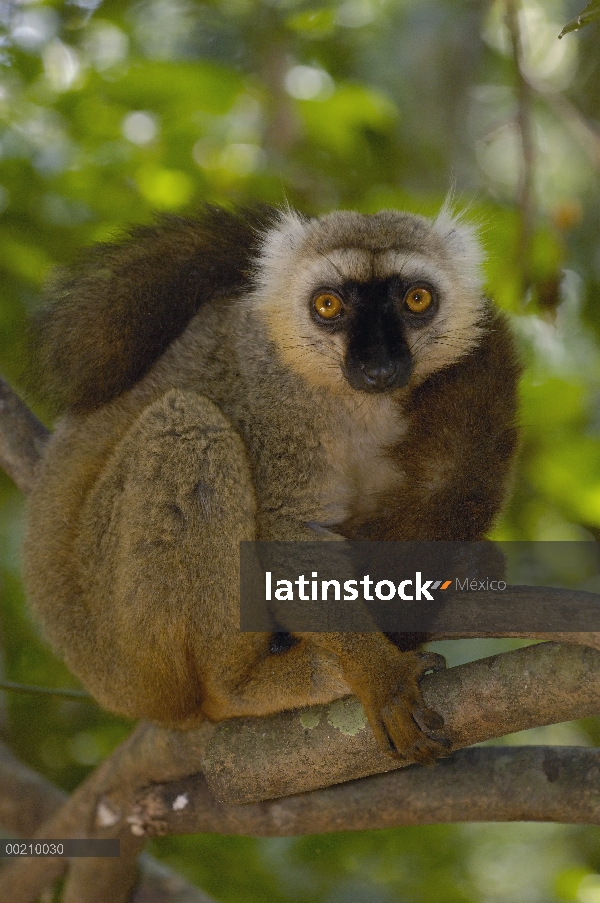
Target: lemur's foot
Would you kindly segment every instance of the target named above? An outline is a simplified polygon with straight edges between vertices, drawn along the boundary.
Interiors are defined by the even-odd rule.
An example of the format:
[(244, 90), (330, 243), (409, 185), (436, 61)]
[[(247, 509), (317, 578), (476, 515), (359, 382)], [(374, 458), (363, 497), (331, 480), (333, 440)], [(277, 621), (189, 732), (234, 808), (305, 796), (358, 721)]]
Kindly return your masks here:
[(422, 764), (431, 764), (439, 757), (448, 753), (450, 743), (443, 733), (444, 720), (439, 714), (424, 703), (420, 688), (420, 682), (426, 672), (445, 668), (445, 659), (439, 654), (423, 652), (407, 652), (399, 655), (392, 673), (388, 672), (384, 681), (374, 687), (368, 687), (366, 694), (361, 694), (366, 713), (377, 740), (383, 751), (397, 758)]

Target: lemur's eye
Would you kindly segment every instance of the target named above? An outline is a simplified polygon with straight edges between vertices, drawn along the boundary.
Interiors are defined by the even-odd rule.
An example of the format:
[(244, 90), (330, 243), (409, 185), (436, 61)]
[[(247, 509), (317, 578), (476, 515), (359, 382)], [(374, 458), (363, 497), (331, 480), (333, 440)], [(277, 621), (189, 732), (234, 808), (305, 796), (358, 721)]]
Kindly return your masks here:
[(340, 316), (343, 310), (343, 304), (340, 298), (335, 294), (331, 292), (322, 292), (317, 295), (314, 300), (314, 308), (317, 314), (322, 318), (327, 320), (331, 320)]
[(417, 314), (423, 313), (429, 309), (433, 301), (433, 297), (430, 290), (423, 286), (418, 286), (410, 289), (405, 297), (404, 302), (406, 306), (412, 313)]

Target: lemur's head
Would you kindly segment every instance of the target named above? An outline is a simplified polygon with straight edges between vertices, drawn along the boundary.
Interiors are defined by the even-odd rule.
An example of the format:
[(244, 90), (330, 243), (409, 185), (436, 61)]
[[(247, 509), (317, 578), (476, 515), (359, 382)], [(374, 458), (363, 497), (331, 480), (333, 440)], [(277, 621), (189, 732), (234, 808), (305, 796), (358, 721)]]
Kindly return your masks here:
[(482, 294), (480, 270), (482, 253), (473, 229), (454, 217), (446, 206), (434, 220), (392, 210), (369, 215), (343, 211), (308, 220), (289, 210), (281, 214), (277, 223), (267, 232), (256, 265), (256, 287), (252, 302), (266, 322), (268, 333), (285, 363), (311, 383), (338, 391), (349, 388), (367, 393), (380, 393), (417, 384), (432, 373), (454, 362), (478, 343), (485, 304)]

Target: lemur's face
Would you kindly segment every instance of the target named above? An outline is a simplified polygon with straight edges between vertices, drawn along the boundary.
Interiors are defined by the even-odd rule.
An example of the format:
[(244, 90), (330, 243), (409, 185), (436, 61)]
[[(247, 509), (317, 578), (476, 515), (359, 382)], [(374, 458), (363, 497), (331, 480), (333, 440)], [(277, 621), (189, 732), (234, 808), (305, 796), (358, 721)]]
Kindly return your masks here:
[(411, 378), (419, 333), (436, 317), (438, 309), (438, 293), (433, 285), (425, 280), (408, 280), (400, 274), (383, 279), (372, 279), (366, 282), (350, 281), (334, 286), (323, 286), (316, 290), (310, 304), (311, 315), (317, 327), (342, 338), (343, 350), (341, 371), (351, 387), (359, 391), (382, 392), (406, 386)]
[(283, 214), (279, 225), (267, 234), (262, 254), (257, 263), (257, 286), (254, 296), (255, 307), (264, 316), (268, 332), (282, 360), (312, 385), (326, 386), (334, 391), (387, 392), (418, 384), (430, 374), (452, 363), (477, 344), (483, 307), (479, 274), (481, 252), (472, 231), (443, 212), (433, 221), (388, 210), (371, 216), (347, 212), (336, 213), (314, 220), (304, 221), (294, 214)]

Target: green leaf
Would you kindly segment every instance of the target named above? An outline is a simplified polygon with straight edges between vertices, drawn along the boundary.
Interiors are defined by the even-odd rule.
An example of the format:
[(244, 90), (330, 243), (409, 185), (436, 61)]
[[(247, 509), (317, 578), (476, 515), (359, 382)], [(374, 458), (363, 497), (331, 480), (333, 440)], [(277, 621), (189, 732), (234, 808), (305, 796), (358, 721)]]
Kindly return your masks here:
[(558, 37), (561, 38), (566, 34), (578, 30), (582, 27), (600, 19), (600, 0), (591, 0), (587, 7), (576, 17), (572, 20), (564, 27)]

